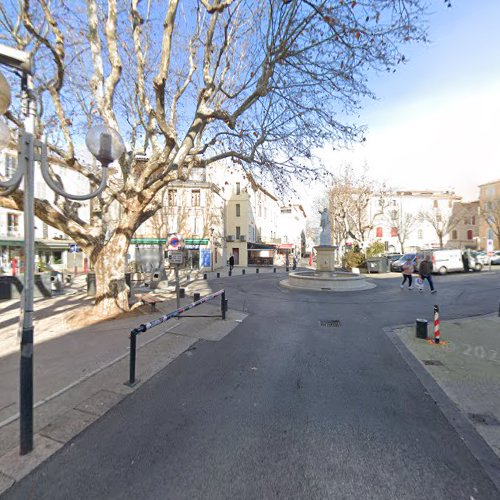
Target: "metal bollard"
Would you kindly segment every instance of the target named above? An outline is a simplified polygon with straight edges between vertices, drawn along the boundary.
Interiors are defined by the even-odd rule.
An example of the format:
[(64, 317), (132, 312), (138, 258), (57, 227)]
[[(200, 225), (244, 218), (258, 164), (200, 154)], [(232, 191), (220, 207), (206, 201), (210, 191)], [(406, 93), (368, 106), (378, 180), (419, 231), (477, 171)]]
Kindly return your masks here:
[(131, 332), (129, 338), (130, 336), (130, 352), (129, 375), (129, 380), (127, 385), (131, 386), (135, 384), (136, 380), (135, 381), (136, 355), (136, 333)]
[(231, 268), (228, 272), (228, 276), (232, 276), (232, 271)]
[(286, 267), (286, 272), (289, 272), (289, 267)]
[[(242, 269), (242, 275), (245, 275), (246, 274), (246, 270), (244, 269)], [(499, 314), (500, 316), (500, 311)]]
[(275, 266), (273, 269), (273, 273), (276, 273), (276, 269)]
[(220, 272), (217, 272), (216, 277), (219, 278), (220, 278)]
[(207, 278), (207, 273), (204, 273), (203, 278), (205, 281)]
[(224, 321), (226, 318), (226, 305), (225, 292), (223, 292), (221, 296), (221, 317)]
[(200, 300), (201, 296), (199, 292), (195, 292), (193, 295), (193, 301), (195, 302), (199, 300)]
[(179, 291), (179, 296), (180, 298), (184, 298), (185, 296), (185, 290), (184, 288), (180, 288)]
[(259, 274), (259, 268), (256, 268), (256, 274)]

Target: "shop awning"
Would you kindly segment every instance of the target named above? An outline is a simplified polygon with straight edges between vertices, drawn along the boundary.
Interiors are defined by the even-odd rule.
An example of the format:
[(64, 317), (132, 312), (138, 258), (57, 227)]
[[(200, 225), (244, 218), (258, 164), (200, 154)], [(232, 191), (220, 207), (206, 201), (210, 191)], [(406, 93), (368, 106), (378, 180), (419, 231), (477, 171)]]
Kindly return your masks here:
[(274, 250), (276, 249), (276, 245), (260, 243), (248, 242), (247, 245), (247, 249), (250, 250)]
[(209, 240), (207, 239), (184, 239), (184, 243), (187, 245), (207, 245), (209, 244)]
[(277, 247), (280, 249), (293, 249), (294, 247), (295, 246), (291, 243), (283, 243), (285, 244), (281, 244)]

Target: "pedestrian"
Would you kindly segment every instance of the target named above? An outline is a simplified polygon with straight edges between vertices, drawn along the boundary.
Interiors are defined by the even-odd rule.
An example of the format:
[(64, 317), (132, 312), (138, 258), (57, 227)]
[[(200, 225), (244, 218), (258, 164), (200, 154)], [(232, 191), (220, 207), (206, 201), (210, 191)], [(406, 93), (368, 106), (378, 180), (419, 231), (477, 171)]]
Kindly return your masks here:
[(229, 259), (229, 263), (230, 271), (232, 272), (234, 265), (234, 257), (232, 254)]
[(293, 270), (296, 270), (297, 268), (297, 258), (295, 254), (293, 256)]
[(409, 284), (408, 289), (411, 290), (413, 289), (412, 282), (412, 275), (415, 269), (414, 268), (411, 257), (407, 257), (405, 262), (402, 267), (402, 272), (403, 280), (400, 286), (403, 290), (405, 282), (408, 280)]
[(465, 253), (462, 253), (462, 259), (464, 270), (465, 272), (469, 272), (470, 268), (469, 263), (469, 257), (466, 251)]
[(432, 263), (430, 254), (426, 254), (424, 259), (419, 266), (419, 274), (422, 281), (422, 288), (418, 290), (423, 293), (423, 285), (426, 279), (428, 281), (432, 294), (436, 293), (433, 282), (432, 277), (433, 264)]

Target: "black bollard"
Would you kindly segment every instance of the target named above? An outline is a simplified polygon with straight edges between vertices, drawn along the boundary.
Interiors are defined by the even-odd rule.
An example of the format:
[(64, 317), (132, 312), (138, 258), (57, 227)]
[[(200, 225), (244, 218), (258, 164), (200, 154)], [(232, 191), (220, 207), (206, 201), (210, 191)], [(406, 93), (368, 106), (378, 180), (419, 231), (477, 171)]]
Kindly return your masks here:
[(256, 268), (256, 274), (260, 273), (259, 272), (259, 268)]
[(199, 292), (195, 292), (193, 295), (193, 301), (195, 302), (199, 300), (200, 300), (201, 296)]
[(273, 273), (276, 273), (276, 268), (273, 268)]
[(205, 281), (207, 278), (207, 273), (204, 273), (203, 278)]
[(179, 296), (180, 298), (184, 298), (185, 296), (185, 290), (184, 288), (180, 288), (179, 291)]
[[(242, 269), (242, 275), (245, 275), (246, 274), (246, 270), (244, 269)], [(499, 314), (500, 316), (500, 313)]]
[(220, 274), (218, 271), (216, 276), (218, 277), (216, 278), (220, 278)]
[(228, 273), (229, 276), (232, 276), (232, 270), (230, 269)]

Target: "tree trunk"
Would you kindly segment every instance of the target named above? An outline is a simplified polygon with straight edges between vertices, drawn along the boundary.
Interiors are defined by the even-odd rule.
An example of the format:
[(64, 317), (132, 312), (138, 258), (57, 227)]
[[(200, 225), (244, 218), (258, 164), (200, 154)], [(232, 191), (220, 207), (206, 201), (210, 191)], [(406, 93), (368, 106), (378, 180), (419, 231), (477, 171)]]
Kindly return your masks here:
[(125, 280), (126, 264), (126, 254), (128, 247), (128, 242), (127, 237), (123, 234), (115, 233), (107, 243), (100, 251), (95, 258), (94, 263), (94, 268), (96, 275), (96, 291), (95, 304), (98, 315), (104, 317), (111, 317), (129, 310), (129, 302), (128, 298), (129, 288), (126, 284)]

